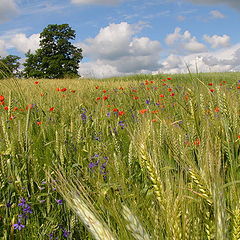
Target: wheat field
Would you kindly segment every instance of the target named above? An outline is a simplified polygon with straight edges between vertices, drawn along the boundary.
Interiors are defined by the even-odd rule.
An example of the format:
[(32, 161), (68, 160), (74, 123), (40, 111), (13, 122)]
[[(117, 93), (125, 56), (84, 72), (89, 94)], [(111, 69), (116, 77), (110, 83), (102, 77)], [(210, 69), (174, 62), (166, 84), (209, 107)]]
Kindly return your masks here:
[(56, 239), (143, 240), (148, 239), (171, 240), (240, 239), (240, 102), (240, 73), (219, 73), (203, 74), (199, 73), (182, 75), (139, 75), (106, 79), (66, 79), (62, 80), (30, 79), (7, 79), (0, 82), (0, 238), (6, 240)]

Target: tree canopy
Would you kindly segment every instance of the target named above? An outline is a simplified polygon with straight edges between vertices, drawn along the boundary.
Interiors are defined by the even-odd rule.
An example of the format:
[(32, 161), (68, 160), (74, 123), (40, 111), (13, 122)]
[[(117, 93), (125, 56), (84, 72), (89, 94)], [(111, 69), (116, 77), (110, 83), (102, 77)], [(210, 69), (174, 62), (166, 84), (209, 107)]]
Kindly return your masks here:
[(25, 66), (24, 71), (24, 77), (43, 78), (54, 78), (75, 77), (79, 76), (78, 72), (79, 64), (82, 59), (82, 49), (74, 46), (70, 41), (75, 39), (75, 31), (67, 24), (58, 25), (56, 24), (50, 24), (41, 32), (40, 37), (40, 47), (34, 54), (29, 51), (26, 55), (26, 61), (23, 65)]
[(20, 65), (20, 61), (19, 63), (20, 57), (13, 55), (9, 55), (5, 57), (0, 57), (0, 79), (9, 77), (18, 76), (19, 76), (20, 73), (18, 69)]

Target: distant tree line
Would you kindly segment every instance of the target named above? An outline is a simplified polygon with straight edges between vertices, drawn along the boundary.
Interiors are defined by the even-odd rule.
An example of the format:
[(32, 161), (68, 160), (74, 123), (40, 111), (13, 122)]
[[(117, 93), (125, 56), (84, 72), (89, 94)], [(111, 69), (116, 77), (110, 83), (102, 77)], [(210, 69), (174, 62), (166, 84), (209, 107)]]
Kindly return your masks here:
[(20, 65), (20, 57), (13, 55), (9, 55), (5, 57), (0, 57), (0, 78), (16, 77), (33, 78), (72, 78), (81, 76), (78, 73), (79, 64), (83, 57), (82, 54), (82, 49), (74, 46), (70, 41), (75, 39), (76, 36), (75, 33), (68, 24), (56, 25), (58, 24), (50, 24), (41, 32), (40, 37), (40, 45), (38, 49), (33, 53), (29, 50), (26, 54), (26, 59), (23, 65), (23, 69), (21, 70), (19, 69)]

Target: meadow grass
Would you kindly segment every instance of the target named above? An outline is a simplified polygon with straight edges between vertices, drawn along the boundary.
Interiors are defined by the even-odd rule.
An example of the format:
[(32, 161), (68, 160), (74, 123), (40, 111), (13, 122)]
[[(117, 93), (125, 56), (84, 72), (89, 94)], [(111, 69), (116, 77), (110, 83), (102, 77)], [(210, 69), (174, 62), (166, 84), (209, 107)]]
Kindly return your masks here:
[(240, 157), (240, 73), (219, 73), (207, 74), (200, 73), (183, 75), (139, 75), (106, 79), (66, 79), (62, 80), (32, 79), (6, 79), (0, 81), (0, 239), (104, 239), (130, 240), (134, 239), (185, 240), (200, 239), (233, 240), (240, 239), (240, 173), (239, 169)]

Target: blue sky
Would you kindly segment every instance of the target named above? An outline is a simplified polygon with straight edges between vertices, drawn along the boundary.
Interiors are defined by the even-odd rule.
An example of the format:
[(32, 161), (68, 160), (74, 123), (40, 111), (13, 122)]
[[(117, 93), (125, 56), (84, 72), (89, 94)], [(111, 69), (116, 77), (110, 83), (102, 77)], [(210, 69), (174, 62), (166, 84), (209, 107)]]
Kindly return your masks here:
[(240, 0), (234, 0), (105, 0), (0, 0), (0, 55), (15, 54), (19, 56), (24, 60), (25, 53), (29, 50), (34, 51), (38, 48), (39, 40), (39, 33), (49, 24), (59, 24), (68, 23), (76, 32), (75, 45), (82, 48), (84, 57), (79, 69), (81, 75), (88, 77), (107, 77), (139, 73), (147, 73), (152, 74), (165, 72), (170, 73), (179, 73), (187, 71), (187, 65), (193, 72), (197, 65), (199, 70), (203, 72), (228, 71), (240, 71), (240, 34), (238, 24), (240, 20)]

